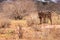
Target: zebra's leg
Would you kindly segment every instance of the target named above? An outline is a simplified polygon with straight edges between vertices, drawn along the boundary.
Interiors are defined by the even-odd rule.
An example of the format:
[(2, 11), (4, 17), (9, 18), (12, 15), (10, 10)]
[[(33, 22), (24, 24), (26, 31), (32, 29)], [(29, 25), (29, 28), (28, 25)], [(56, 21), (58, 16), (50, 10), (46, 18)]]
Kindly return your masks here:
[(43, 20), (44, 20), (43, 23), (46, 23), (46, 17), (44, 15)]
[(42, 17), (40, 17), (40, 24), (42, 24)]
[(52, 23), (52, 18), (51, 17), (49, 18), (51, 25)]

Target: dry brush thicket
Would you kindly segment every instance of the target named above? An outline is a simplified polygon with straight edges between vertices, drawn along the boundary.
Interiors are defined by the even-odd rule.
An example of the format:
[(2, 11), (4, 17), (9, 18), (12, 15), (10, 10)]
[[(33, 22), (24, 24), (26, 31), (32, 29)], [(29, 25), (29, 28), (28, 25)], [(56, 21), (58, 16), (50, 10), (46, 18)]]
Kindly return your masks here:
[[(56, 5), (54, 3), (48, 3), (45, 6), (43, 4), (38, 2), (38, 3), (33, 2), (32, 0), (27, 1), (27, 0), (24, 0), (24, 1), (21, 0), (21, 1), (18, 0), (18, 1), (12, 1), (12, 2), (3, 2), (0, 5), (1, 8), (0, 8), (0, 14), (1, 15), (0, 18), (14, 19), (13, 20), (17, 20), (17, 19), (20, 20), (20, 19), (27, 20), (30, 23), (31, 22), (31, 23), (37, 22), (35, 24), (39, 24), (40, 21), (39, 16), (38, 14), (39, 12), (38, 11), (41, 11), (41, 10), (44, 11), (44, 10), (46, 11), (46, 10), (53, 11), (55, 12), (57, 10), (57, 11), (60, 11), (58, 9), (60, 9), (59, 6), (57, 4)], [(52, 21), (54, 18), (53, 17), (55, 17), (55, 16), (53, 16), (54, 14), (52, 16), (53, 16), (52, 18)], [(58, 13), (55, 14), (57, 15), (56, 17), (58, 17)], [(54, 22), (53, 23), (54, 24)], [(44, 13), (45, 14), (45, 13)], [(51, 13), (52, 14), (52, 13)], [(48, 19), (49, 20), (49, 19)], [(30, 21), (29, 20), (30, 20)], [(56, 24), (56, 23), (55, 24)], [(58, 24), (59, 24), (59, 23)]]
[[(45, 5), (41, 4), (43, 3), (39, 4), (41, 3), (37, 4), (31, 0), (14, 0), (11, 2), (4, 2), (0, 3), (0, 40), (20, 40), (18, 39), (23, 40), (59, 40), (60, 38), (59, 34), (60, 36), (60, 28), (58, 31), (58, 27), (56, 30), (55, 28), (58, 26), (55, 25), (53, 24), (60, 24), (60, 16), (59, 7), (60, 9), (59, 5), (56, 4), (56, 5), (53, 3)], [(44, 23), (40, 24), (41, 21), (40, 22), (41, 19), (38, 17), (40, 16), (44, 19), (45, 18), (46, 18), (47, 23)], [(50, 24), (51, 24), (49, 17), (50, 18), (51, 15), (52, 25), (47, 25)], [(46, 27), (54, 27), (50, 29), (48, 28), (44, 28)], [(42, 13), (41, 12), (44, 14), (40, 15), (38, 13)], [(49, 11), (51, 14), (50, 16), (48, 13)], [(59, 28), (60, 26), (60, 25), (58, 25)], [(47, 16), (45, 17), (43, 16)], [(43, 21), (44, 21), (43, 19), (42, 22)], [(46, 15), (47, 14), (49, 15)]]
[[(26, 2), (28, 1), (18, 1), (20, 2), (16, 1), (14, 2), (5, 2), (1, 3), (1, 6), (0, 4), (2, 11), (0, 13), (1, 17), (0, 15), (0, 18), (4, 18), (16, 20), (22, 20), (20, 19), (25, 20), (26, 20), (30, 23), (36, 22), (37, 25), (37, 21), (39, 24), (39, 20), (38, 16), (34, 3), (31, 1)], [(32, 5), (32, 6), (31, 7), (31, 5)]]

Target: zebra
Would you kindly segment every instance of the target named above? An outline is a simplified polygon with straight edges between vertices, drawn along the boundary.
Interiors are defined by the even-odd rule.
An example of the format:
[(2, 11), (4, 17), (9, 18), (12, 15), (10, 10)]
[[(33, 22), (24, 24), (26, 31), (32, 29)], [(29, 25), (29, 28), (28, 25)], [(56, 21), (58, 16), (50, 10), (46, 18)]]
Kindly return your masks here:
[[(40, 24), (45, 23), (46, 23), (46, 20), (48, 19), (49, 19), (51, 24), (52, 24), (52, 13), (49, 11), (40, 11), (39, 13), (38, 11), (38, 15), (40, 20)], [(46, 19), (46, 18), (47, 18), (47, 19)]]

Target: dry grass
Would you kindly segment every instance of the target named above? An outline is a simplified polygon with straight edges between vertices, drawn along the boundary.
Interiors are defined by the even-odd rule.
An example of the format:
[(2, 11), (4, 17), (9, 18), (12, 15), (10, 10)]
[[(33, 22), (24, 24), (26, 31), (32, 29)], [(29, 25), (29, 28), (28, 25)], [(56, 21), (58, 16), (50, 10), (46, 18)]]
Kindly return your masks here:
[(9, 25), (10, 22), (9, 19), (0, 19), (0, 28), (4, 28), (9, 27), (10, 23)]
[(10, 22), (12, 28), (13, 27), (17, 27), (18, 26), (25, 27), (29, 26), (27, 25), (27, 21), (25, 20), (11, 20), (11, 24)]
[[(57, 13), (59, 12), (53, 12), (52, 15), (52, 19), (53, 25), (49, 25), (50, 23), (50, 22), (47, 18), (48, 23), (46, 24), (39, 24), (40, 22), (40, 18), (39, 20), (38, 13), (36, 7), (37, 6), (33, 3), (35, 2), (22, 0), (20, 1), (16, 1), (8, 3), (6, 2), (2, 3), (0, 6), (2, 9), (3, 10), (0, 9), (1, 10), (0, 15), (0, 40), (58, 40), (60, 39), (60, 35), (59, 37), (60, 33), (60, 29), (55, 29), (57, 28), (55, 27), (60, 27), (60, 19), (59, 20), (60, 16), (58, 19), (58, 17), (60, 14)], [(44, 27), (53, 27), (55, 28), (48, 29)], [(51, 8), (55, 9), (53, 5), (53, 7)], [(59, 5), (56, 6), (55, 4), (55, 8), (56, 7)], [(50, 8), (52, 5), (51, 3)], [(48, 6), (48, 5), (47, 4), (47, 6)], [(41, 7), (42, 7), (42, 6), (41, 5)], [(44, 5), (44, 7), (45, 7), (45, 6)], [(56, 9), (57, 11), (57, 8)], [(44, 9), (43, 8), (43, 10), (44, 10)], [(57, 32), (58, 32), (58, 33), (57, 34)], [(19, 38), (20, 36), (20, 39)], [(58, 25), (59, 25), (59, 26), (58, 26)]]

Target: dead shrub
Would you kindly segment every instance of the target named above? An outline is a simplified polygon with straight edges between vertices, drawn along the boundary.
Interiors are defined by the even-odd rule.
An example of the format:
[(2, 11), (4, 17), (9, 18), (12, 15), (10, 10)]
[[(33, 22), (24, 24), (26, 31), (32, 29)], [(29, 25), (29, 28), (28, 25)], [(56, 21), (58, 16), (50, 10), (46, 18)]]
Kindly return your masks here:
[(0, 19), (0, 28), (5, 28), (9, 27), (10, 23), (9, 19)]
[[(21, 6), (20, 5), (19, 7), (20, 3), (19, 1), (17, 5), (17, 1), (16, 3), (14, 2), (9, 2), (11, 3), (4, 2), (6, 3), (2, 3), (2, 5), (1, 5), (3, 10), (1, 11), (2, 13), (2, 15), (4, 15), (5, 18), (14, 19), (15, 20), (20, 19), (18, 20), (22, 19), (22, 16), (23, 18), (26, 14), (27, 16), (26, 11), (27, 10), (22, 9), (24, 10), (21, 10)], [(2, 17), (3, 16), (1, 16), (1, 17)]]

